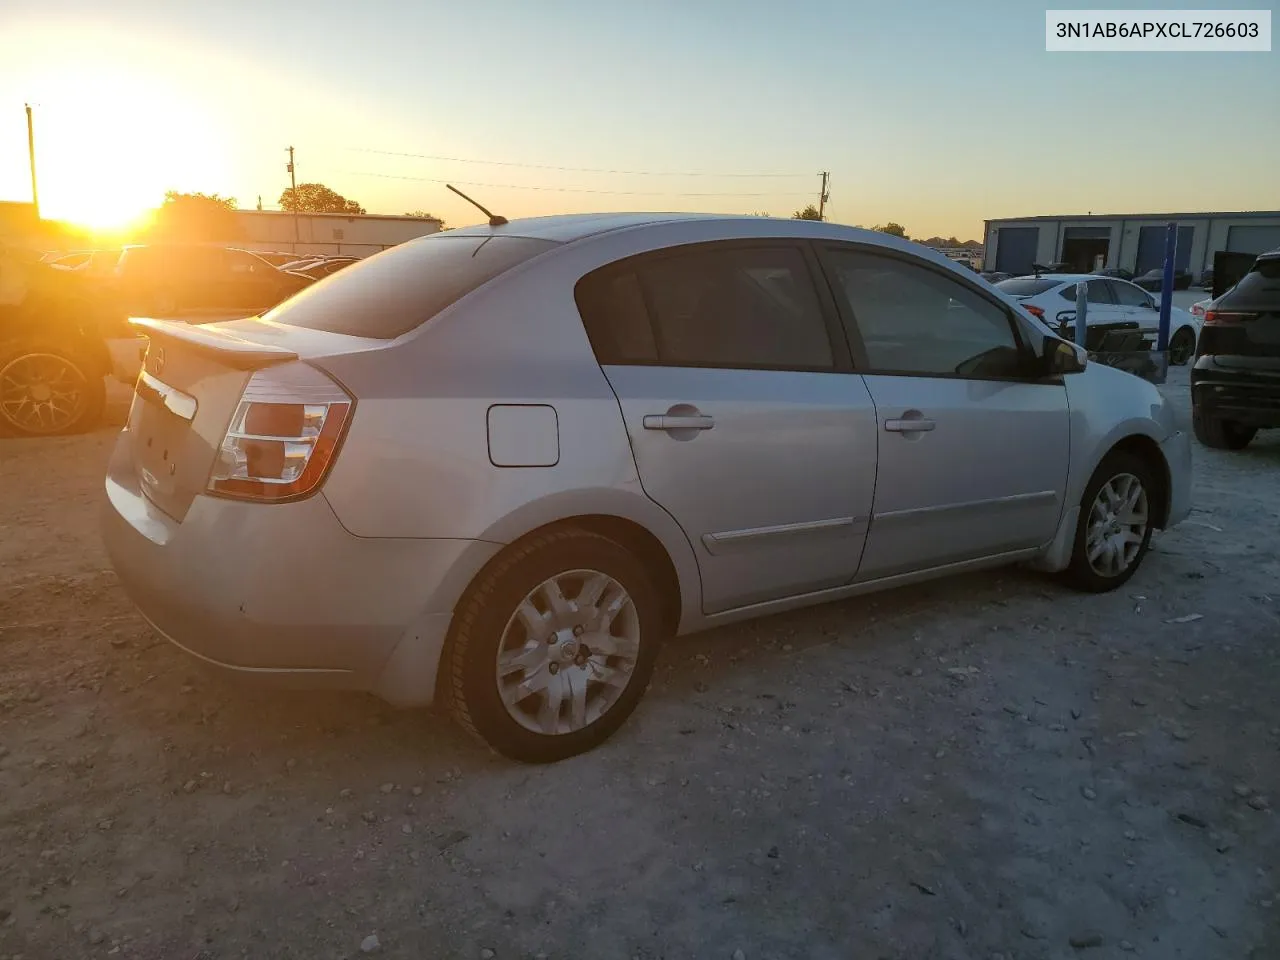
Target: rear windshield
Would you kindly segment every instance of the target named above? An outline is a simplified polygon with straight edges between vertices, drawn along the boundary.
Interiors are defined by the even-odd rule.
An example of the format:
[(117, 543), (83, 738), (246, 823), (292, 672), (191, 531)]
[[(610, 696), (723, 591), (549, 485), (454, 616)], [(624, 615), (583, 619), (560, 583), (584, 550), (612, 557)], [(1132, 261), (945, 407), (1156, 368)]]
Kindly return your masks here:
[(1253, 300), (1264, 298), (1268, 300), (1280, 300), (1280, 258), (1270, 259), (1258, 260), (1251, 271), (1230, 291), (1233, 297), (1247, 298)]
[(291, 325), (341, 334), (390, 340), (409, 332), (487, 281), (556, 245), (550, 241), (520, 237), (457, 235), (444, 233), (404, 243), (325, 277), (265, 314), (265, 319)]
[(1017, 297), (1028, 296), (1034, 296), (1047, 291), (1058, 285), (1061, 281), (1043, 278), (1027, 277), (1020, 277), (1001, 281), (994, 286), (1008, 295)]

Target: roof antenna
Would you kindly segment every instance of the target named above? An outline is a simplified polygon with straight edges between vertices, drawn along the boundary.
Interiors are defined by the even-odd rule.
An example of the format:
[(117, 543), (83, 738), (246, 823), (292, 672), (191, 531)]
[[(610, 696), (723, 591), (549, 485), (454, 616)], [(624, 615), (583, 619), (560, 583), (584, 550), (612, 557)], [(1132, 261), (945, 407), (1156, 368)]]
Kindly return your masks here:
[(505, 225), (509, 222), (506, 218), (500, 215), (495, 215), (479, 203), (455, 187), (451, 184), (446, 184), (447, 188), (477, 208), (488, 217), (488, 226), (495, 227)]

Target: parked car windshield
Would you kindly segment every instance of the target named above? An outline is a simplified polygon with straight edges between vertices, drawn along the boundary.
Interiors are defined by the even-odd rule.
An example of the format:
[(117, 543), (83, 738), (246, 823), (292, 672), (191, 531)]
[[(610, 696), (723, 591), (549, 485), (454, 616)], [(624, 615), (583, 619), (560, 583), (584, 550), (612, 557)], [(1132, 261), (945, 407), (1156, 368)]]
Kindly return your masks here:
[(1017, 277), (998, 282), (995, 287), (1008, 295), (1017, 297), (1034, 296), (1047, 291), (1058, 285), (1061, 280), (1032, 277)]
[(556, 245), (551, 241), (520, 237), (439, 234), (399, 245), (332, 274), (267, 313), (264, 319), (311, 329), (377, 339), (392, 339), (412, 330), (487, 281)]

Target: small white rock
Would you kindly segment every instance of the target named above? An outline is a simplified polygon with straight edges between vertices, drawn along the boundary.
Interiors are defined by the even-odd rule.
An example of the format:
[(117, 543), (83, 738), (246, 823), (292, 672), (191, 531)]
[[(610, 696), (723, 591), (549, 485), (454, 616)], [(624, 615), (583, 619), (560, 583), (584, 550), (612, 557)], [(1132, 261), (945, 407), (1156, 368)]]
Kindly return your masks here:
[(372, 934), (363, 939), (360, 945), (361, 953), (372, 953), (380, 949), (380, 943), (376, 934)]

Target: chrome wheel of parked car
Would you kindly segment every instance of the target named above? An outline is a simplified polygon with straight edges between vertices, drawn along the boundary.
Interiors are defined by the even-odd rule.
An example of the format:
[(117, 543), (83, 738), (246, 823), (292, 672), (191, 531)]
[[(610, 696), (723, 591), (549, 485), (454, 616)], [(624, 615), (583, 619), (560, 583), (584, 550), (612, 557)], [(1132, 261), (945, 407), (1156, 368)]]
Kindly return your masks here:
[(1170, 341), (1168, 349), (1169, 362), (1178, 366), (1186, 364), (1194, 354), (1196, 343), (1194, 334), (1191, 330), (1184, 328), (1177, 331)]
[(1082, 498), (1073, 553), (1068, 573), (1075, 584), (1083, 589), (1095, 592), (1110, 590), (1122, 585), (1136, 572), (1148, 549), (1152, 533), (1157, 496), (1150, 466), (1141, 456), (1129, 451), (1116, 451), (1107, 456), (1095, 471)]
[(601, 717), (615, 704), (634, 674), (640, 641), (639, 617), (626, 589), (611, 577), (596, 570), (574, 570), (548, 579), (529, 592), (508, 621), (497, 655), (497, 683), (509, 715), (525, 728), (539, 733), (556, 735), (580, 730)]
[(1135, 560), (1144, 543), (1149, 520), (1148, 496), (1140, 479), (1129, 473), (1122, 473), (1111, 478), (1099, 491), (1091, 506), (1086, 544), (1089, 563), (1093, 570), (1103, 577), (1113, 577), (1123, 573)]
[(65, 433), (75, 428), (85, 417), (94, 400), (93, 384), (81, 366), (71, 358), (59, 353), (20, 350), (8, 357), (0, 356), (0, 415), (11, 430), (22, 434), (35, 436)]
[(480, 574), (457, 611), (444, 663), (446, 691), (458, 722), (503, 755), (526, 762), (550, 762), (588, 750), (612, 735), (633, 711), (648, 685), (666, 617), (651, 575), (642, 562), (622, 544), (587, 530), (564, 528), (532, 536), (509, 547)]

